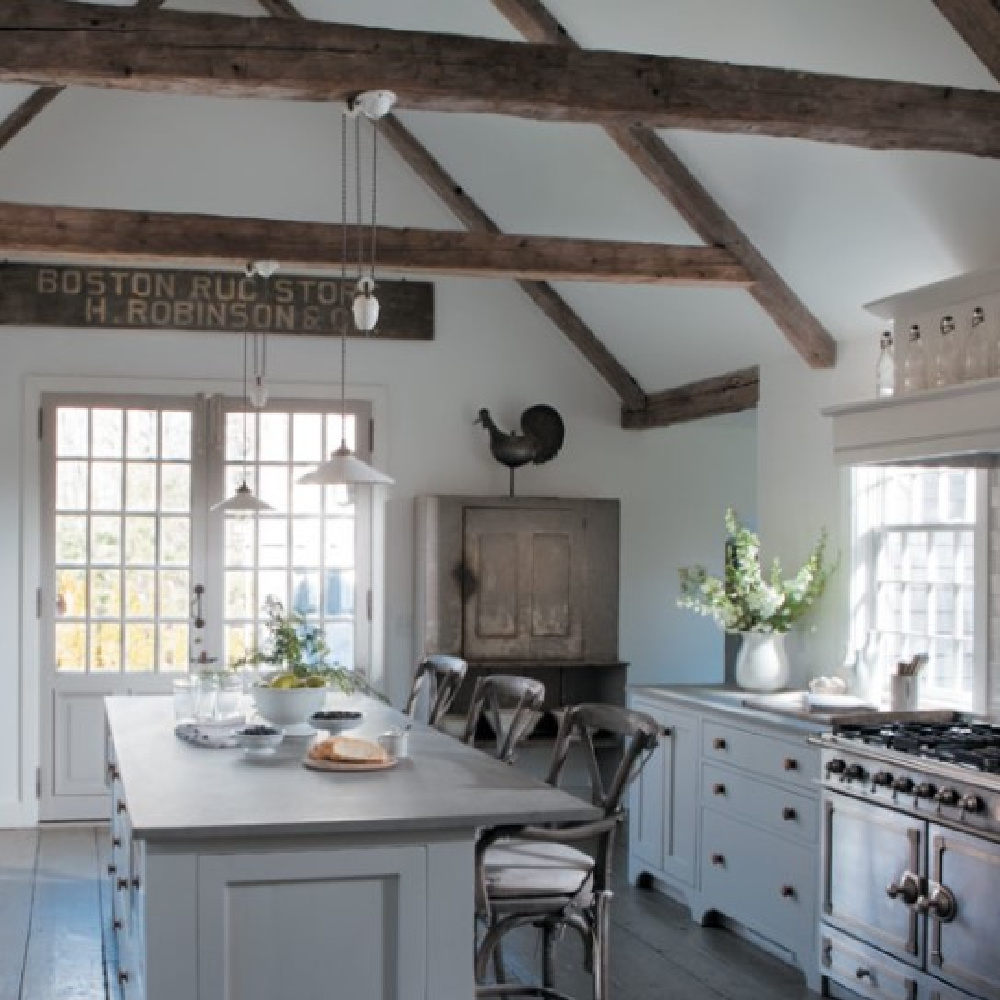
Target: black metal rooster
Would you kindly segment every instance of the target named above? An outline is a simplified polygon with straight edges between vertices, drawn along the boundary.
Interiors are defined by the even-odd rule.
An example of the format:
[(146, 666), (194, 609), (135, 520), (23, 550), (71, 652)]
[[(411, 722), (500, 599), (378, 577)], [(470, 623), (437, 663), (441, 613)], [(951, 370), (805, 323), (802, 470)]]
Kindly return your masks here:
[(498, 428), (485, 408), (480, 409), (478, 418), (475, 422), (483, 425), (488, 430), (491, 451), (495, 459), (510, 469), (510, 497), (514, 496), (514, 469), (530, 462), (540, 464), (550, 461), (558, 452), (563, 444), (565, 433), (564, 424), (558, 412), (549, 405), (537, 404), (526, 409), (521, 416), (521, 433), (505, 433)]

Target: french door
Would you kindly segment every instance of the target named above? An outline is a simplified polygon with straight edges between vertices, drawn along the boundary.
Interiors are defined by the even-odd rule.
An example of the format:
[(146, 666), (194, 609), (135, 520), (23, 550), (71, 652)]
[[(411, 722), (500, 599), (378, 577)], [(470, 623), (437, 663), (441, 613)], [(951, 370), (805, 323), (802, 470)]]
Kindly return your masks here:
[[(356, 497), (337, 487), (298, 486), (296, 479), (341, 444), (341, 413), (330, 404), (311, 401), (278, 402), (246, 413), (241, 401), (222, 398), (44, 396), (40, 418), (42, 458), (42, 585), (39, 597), (42, 661), (40, 818), (85, 819), (106, 816), (104, 696), (169, 692), (172, 680), (193, 666), (231, 664), (257, 643), (267, 597), (275, 598), (323, 628), (336, 661), (367, 672), (370, 654), (371, 505), (363, 490)], [(244, 481), (274, 509), (260, 514), (228, 514), (210, 509)], [(365, 455), (367, 410), (350, 404), (344, 429), (347, 443)]]

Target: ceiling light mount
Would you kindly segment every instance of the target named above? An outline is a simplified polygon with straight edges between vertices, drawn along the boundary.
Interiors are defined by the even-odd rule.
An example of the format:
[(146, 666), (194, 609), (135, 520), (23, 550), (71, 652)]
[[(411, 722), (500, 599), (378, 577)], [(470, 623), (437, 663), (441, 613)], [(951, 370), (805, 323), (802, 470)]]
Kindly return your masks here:
[(360, 113), (372, 121), (378, 121), (388, 113), (396, 103), (397, 95), (391, 90), (370, 90), (361, 92), (348, 99), (347, 108), (349, 114), (355, 116)]

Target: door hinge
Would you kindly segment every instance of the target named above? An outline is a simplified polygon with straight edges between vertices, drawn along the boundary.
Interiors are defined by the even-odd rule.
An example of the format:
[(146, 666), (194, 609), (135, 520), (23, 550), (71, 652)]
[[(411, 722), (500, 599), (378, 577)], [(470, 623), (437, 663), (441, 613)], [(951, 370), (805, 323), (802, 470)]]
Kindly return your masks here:
[(44, 421), (44, 409), (39, 406), (37, 421), (37, 432), (39, 441), (43, 439)]
[(373, 594), (370, 588), (367, 592), (366, 600), (367, 612), (367, 620), (370, 622), (373, 616)]
[(42, 614), (42, 590), (40, 587), (36, 589), (36, 618), (41, 620)]
[(35, 791), (36, 799), (40, 799), (42, 795), (42, 775), (41, 766), (36, 767), (35, 784)]
[(369, 455), (374, 454), (375, 440), (375, 422), (374, 418), (369, 418)]

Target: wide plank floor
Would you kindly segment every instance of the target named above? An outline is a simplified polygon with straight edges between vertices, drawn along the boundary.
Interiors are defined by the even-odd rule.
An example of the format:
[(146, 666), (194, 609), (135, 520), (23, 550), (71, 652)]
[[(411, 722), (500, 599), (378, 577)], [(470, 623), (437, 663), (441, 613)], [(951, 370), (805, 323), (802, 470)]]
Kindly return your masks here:
[[(105, 885), (107, 831), (97, 827), (46, 827), (38, 831), (0, 831), (0, 1000), (117, 1000), (117, 990), (108, 988), (116, 977), (109, 943), (109, 921)], [(694, 925), (684, 908), (654, 892), (635, 889), (621, 879), (612, 906), (612, 995), (615, 1000), (805, 1000), (817, 996), (806, 989), (802, 975), (725, 930)], [(579, 943), (570, 931), (558, 946), (557, 985), (583, 1000), (590, 996), (589, 978), (581, 971)], [(533, 934), (525, 931), (506, 952), (508, 968), (519, 979), (532, 979), (541, 962)]]

